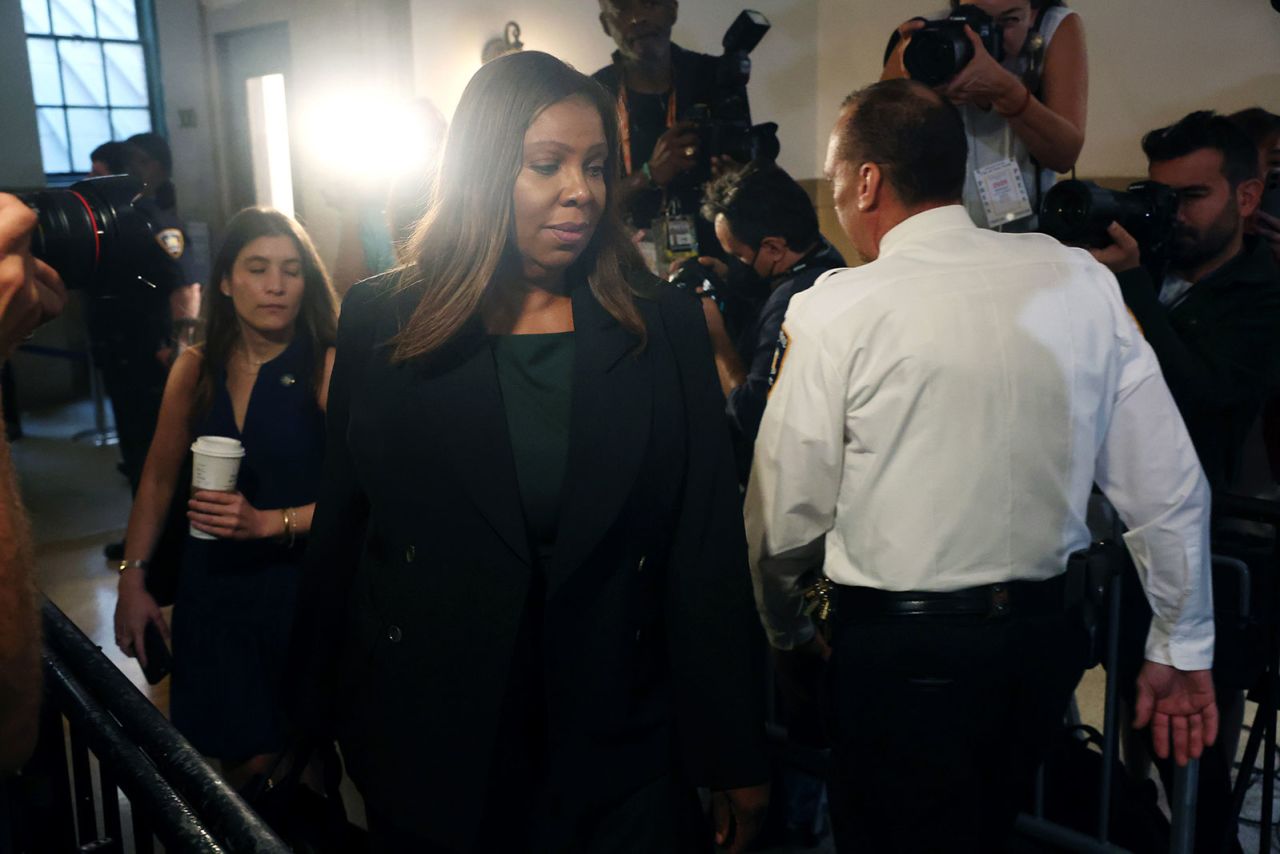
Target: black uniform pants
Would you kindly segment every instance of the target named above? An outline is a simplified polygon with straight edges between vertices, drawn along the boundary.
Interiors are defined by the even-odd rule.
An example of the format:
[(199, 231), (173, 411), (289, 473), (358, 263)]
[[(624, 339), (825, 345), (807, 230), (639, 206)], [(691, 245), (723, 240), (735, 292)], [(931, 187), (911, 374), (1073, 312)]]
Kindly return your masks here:
[(892, 616), (846, 619), (835, 627), (826, 685), (826, 706), (835, 758), (830, 800), (837, 849), (842, 852), (998, 852), (1033, 785), (1035, 773), (1054, 733), (1060, 730), (1069, 700), (1084, 670), (1087, 643), (1081, 611), (1075, 608), (1056, 616)]
[(151, 438), (155, 431), (168, 370), (155, 356), (158, 347), (149, 348), (123, 342), (108, 342), (97, 349), (106, 392), (110, 399), (118, 437), (123, 471), (130, 483), (131, 491), (136, 493)]

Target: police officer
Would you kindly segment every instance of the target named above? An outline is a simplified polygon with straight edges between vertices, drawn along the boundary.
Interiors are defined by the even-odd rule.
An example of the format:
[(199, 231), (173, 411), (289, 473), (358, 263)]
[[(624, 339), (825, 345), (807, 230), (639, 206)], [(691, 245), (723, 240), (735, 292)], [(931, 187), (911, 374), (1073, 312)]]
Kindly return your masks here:
[(157, 134), (145, 133), (127, 139), (129, 173), (144, 182), (144, 195), (133, 204), (148, 218), (161, 251), (136, 260), (140, 268), (120, 277), (95, 283), (88, 293), (86, 312), (95, 362), (102, 372), (104, 383), (112, 404), (121, 455), (121, 468), (135, 493), (156, 421), (168, 369), (177, 346), (193, 343), (200, 289), (188, 250), (186, 232), (176, 212), (174, 188), (170, 179), (173, 158), (166, 142)]
[[(1209, 489), (1152, 351), (1126, 311), (1113, 276), (1083, 250), (1068, 249), (1042, 234), (1010, 235), (978, 229), (960, 204), (966, 157), (964, 129), (957, 109), (921, 83), (895, 79), (851, 95), (832, 133), (827, 165), (839, 218), (867, 265), (831, 273), (792, 300), (784, 326), (785, 349), (759, 433), (745, 511), (761, 618), (775, 647), (829, 658), (827, 674), (835, 767), (831, 803), (839, 849), (863, 851), (999, 851), (1083, 669), (1086, 644), (1080, 604), (1065, 582), (1067, 558), (1090, 543), (1084, 510), (1095, 480), (1130, 525), (1127, 541), (1155, 613), (1137, 686), (1136, 727), (1151, 723), (1157, 750), (1184, 763), (1217, 738), (1217, 714), (1210, 672), (1214, 641), (1207, 542)], [(801, 579), (819, 566), (836, 587), (829, 646), (802, 610)]]

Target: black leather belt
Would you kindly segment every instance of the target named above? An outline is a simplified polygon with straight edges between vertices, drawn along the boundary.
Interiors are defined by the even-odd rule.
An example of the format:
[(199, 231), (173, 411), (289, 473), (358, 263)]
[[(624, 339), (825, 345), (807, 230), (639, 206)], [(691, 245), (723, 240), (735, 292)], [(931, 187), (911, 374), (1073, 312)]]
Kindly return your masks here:
[(1048, 616), (1062, 613), (1083, 600), (1083, 589), (1081, 585), (1067, 583), (1072, 573), (1068, 572), (1043, 581), (1018, 580), (945, 592), (905, 591), (888, 591), (872, 588), (837, 585), (833, 620), (838, 624), (852, 619), (891, 616), (984, 616), (990, 618), (1013, 616)]

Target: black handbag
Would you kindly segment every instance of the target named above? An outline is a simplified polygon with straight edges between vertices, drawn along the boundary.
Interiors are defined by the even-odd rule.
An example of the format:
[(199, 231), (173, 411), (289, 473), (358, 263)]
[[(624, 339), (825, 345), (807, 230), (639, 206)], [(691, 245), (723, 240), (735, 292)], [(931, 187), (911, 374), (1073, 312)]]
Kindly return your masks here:
[[(339, 789), (343, 771), (341, 761), (332, 742), (317, 743), (303, 739), (292, 749), (283, 753), (269, 773), (253, 778), (243, 793), (247, 802), (295, 854), (360, 854), (369, 850), (368, 832), (348, 820)], [(313, 758), (321, 760), (324, 770), (324, 794), (302, 783), (303, 772)], [(281, 777), (280, 771), (287, 760), (292, 763)]]

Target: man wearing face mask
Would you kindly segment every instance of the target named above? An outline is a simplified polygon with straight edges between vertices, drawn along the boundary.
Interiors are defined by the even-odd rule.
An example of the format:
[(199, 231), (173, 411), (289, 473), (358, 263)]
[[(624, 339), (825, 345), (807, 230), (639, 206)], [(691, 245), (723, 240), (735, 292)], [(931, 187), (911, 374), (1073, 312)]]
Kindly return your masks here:
[[(1021, 232), (1035, 230), (1040, 200), (1059, 174), (1073, 169), (1084, 143), (1088, 95), (1088, 73), (1084, 31), (1080, 16), (1060, 0), (973, 0), (969, 5), (990, 16), (1003, 33), (1004, 61), (997, 61), (971, 29), (965, 32), (974, 47), (973, 58), (953, 77), (935, 89), (960, 109), (969, 146), (963, 202), (976, 224), (1001, 230)], [(959, 10), (959, 0), (951, 0), (949, 10), (901, 24), (888, 45), (882, 79), (910, 77), (902, 59), (908, 43), (929, 19), (937, 20)], [(1019, 185), (1026, 195), (1015, 201), (1016, 193), (1000, 193), (999, 188)]]
[(635, 228), (647, 228), (662, 216), (675, 217), (679, 226), (695, 232), (701, 253), (719, 254), (715, 238), (708, 224), (697, 220), (702, 185), (711, 177), (714, 163), (700, 143), (696, 123), (687, 119), (694, 105), (710, 105), (716, 101), (719, 58), (683, 49), (670, 40), (678, 12), (678, 0), (600, 0), (600, 23), (617, 46), (610, 63), (592, 76), (616, 98), (622, 136), (622, 164), (624, 177), (619, 187), (624, 215)]
[[(712, 224), (719, 244), (727, 256), (738, 259), (743, 269), (735, 295), (766, 294), (763, 304), (736, 337), (729, 330), (715, 300), (703, 300), (727, 412), (736, 441), (741, 482), (746, 483), (754, 441), (768, 397), (771, 368), (782, 325), (791, 297), (809, 288), (827, 270), (847, 266), (843, 256), (821, 235), (813, 203), (804, 189), (782, 169), (771, 163), (754, 163), (740, 170), (730, 171), (707, 186), (702, 207), (703, 219)], [(724, 263), (706, 256), (698, 260), (724, 279), (728, 272)]]

